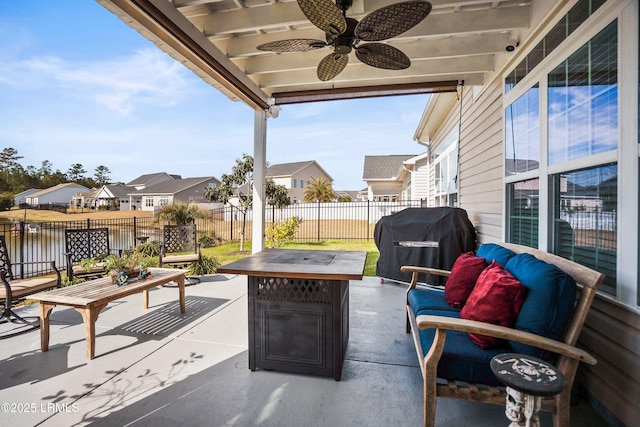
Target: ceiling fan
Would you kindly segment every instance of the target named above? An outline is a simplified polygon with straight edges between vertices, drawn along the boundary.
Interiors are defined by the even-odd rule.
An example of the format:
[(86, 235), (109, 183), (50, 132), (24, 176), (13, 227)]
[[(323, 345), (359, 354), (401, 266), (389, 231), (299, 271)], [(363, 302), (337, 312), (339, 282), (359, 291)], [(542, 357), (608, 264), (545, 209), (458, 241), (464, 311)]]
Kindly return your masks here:
[(333, 46), (333, 52), (322, 59), (317, 68), (317, 76), (322, 81), (327, 81), (336, 77), (348, 64), (348, 55), (353, 49), (360, 61), (372, 67), (393, 70), (401, 70), (409, 67), (411, 63), (407, 55), (395, 47), (382, 43), (368, 43), (360, 44), (361, 41), (374, 42), (385, 40), (401, 34), (410, 29), (426, 18), (432, 8), (431, 3), (421, 0), (405, 1), (380, 8), (367, 15), (359, 23), (356, 19), (346, 17), (346, 12), (352, 5), (353, 0), (335, 0), (335, 4), (330, 0), (297, 0), (304, 15), (317, 27), (326, 33), (326, 41), (311, 39), (290, 39), (271, 42), (257, 46), (258, 50), (274, 52), (303, 52)]

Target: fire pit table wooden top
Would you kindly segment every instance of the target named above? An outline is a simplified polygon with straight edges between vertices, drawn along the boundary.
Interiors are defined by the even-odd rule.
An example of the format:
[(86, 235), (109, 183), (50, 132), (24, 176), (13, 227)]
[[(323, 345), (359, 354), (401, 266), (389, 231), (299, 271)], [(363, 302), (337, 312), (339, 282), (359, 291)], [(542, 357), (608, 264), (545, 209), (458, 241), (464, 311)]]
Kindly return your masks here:
[(217, 268), (218, 273), (294, 278), (308, 278), (334, 280), (362, 280), (367, 252), (359, 251), (296, 250), (284, 249), (267, 249), (258, 253)]

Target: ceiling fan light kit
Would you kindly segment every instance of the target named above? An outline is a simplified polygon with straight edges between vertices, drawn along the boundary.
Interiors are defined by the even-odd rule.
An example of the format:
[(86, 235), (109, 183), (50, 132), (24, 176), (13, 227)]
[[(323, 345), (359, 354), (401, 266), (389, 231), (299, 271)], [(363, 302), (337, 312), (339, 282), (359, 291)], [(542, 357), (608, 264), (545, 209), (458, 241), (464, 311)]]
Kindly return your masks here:
[(369, 66), (391, 70), (407, 69), (411, 64), (410, 59), (400, 50), (385, 43), (365, 43), (360, 46), (360, 41), (373, 42), (386, 40), (397, 36), (409, 30), (426, 18), (432, 9), (431, 3), (421, 0), (405, 1), (380, 8), (367, 15), (359, 23), (356, 19), (346, 17), (346, 11), (352, 6), (352, 0), (336, 0), (335, 4), (330, 0), (296, 0), (307, 19), (326, 34), (326, 41), (311, 39), (292, 39), (276, 41), (257, 46), (258, 50), (274, 52), (303, 52), (331, 46), (335, 50), (321, 60), (317, 69), (318, 78), (322, 81), (331, 80), (344, 70), (348, 62), (348, 54), (354, 50), (358, 59)]

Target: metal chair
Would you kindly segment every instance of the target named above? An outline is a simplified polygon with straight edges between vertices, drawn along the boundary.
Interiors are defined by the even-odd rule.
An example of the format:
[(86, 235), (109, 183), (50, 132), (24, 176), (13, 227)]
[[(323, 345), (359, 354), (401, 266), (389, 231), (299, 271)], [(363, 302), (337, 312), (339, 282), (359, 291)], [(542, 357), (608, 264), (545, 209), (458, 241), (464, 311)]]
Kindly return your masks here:
[[(13, 302), (16, 300), (49, 288), (60, 287), (61, 283), (61, 276), (59, 270), (56, 268), (55, 261), (42, 261), (11, 263), (8, 250), (4, 236), (0, 236), (0, 279), (3, 285), (0, 289), (0, 298), (5, 298), (4, 308), (0, 317), (0, 323), (20, 323), (28, 326), (28, 329), (23, 329), (17, 332), (1, 335), (0, 339), (6, 338), (40, 328), (39, 317), (34, 316), (22, 317), (17, 314), (13, 310)], [(55, 274), (55, 277), (37, 277), (23, 278), (25, 266), (44, 265), (48, 263)], [(12, 266), (20, 266), (20, 277), (15, 276)]]
[[(184, 225), (165, 225), (163, 229), (163, 242), (160, 249), (159, 262), (159, 266), (162, 267), (166, 265), (175, 268), (187, 268), (193, 262), (197, 262), (201, 260), (201, 248), (197, 241), (197, 234), (196, 223)], [(192, 276), (188, 276), (185, 285), (192, 285), (200, 282), (200, 279)]]
[(69, 229), (65, 230), (65, 254), (67, 263), (66, 268), (67, 277), (71, 280), (74, 276), (87, 278), (99, 276), (105, 274), (104, 266), (99, 263), (89, 271), (88, 271), (77, 263), (88, 258), (97, 258), (108, 255), (113, 252), (122, 252), (119, 250), (111, 250), (109, 240), (109, 232), (108, 228), (89, 228), (87, 229)]

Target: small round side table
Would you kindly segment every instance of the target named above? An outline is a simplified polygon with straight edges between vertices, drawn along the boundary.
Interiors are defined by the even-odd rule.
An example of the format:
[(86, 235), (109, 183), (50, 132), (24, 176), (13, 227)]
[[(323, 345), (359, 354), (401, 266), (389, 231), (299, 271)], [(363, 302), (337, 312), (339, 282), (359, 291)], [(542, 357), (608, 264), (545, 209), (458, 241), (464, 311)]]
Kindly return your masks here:
[(510, 422), (509, 427), (525, 426), (530, 427), (540, 427), (538, 414), (543, 396), (552, 396), (561, 392), (565, 385), (565, 378), (553, 365), (540, 359), (522, 354), (512, 353), (505, 353), (493, 357), (490, 363), (491, 369), (498, 379), (506, 385), (507, 399), (505, 413)]

